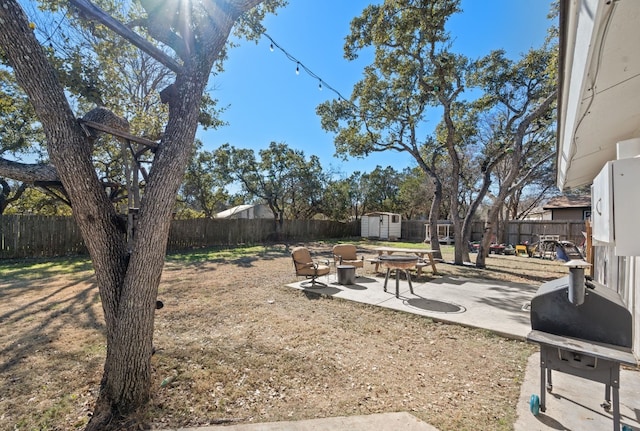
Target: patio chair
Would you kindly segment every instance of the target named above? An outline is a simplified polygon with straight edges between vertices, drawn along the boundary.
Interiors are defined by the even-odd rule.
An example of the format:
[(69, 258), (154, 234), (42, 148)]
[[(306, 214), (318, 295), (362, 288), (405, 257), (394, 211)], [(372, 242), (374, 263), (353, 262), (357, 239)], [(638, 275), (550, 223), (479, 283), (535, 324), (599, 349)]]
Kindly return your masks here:
[(294, 265), (296, 276), (303, 276), (309, 279), (311, 284), (309, 287), (315, 287), (319, 285), (326, 288), (326, 284), (317, 280), (318, 276), (328, 275), (330, 271), (330, 268), (327, 260), (326, 265), (318, 263), (313, 260), (309, 251), (306, 247), (299, 246), (293, 249), (291, 253)]
[(338, 244), (333, 247), (332, 251), (334, 259), (336, 265), (349, 265), (353, 266), (357, 268), (364, 268), (364, 256), (357, 257), (357, 250), (355, 245), (351, 244)]

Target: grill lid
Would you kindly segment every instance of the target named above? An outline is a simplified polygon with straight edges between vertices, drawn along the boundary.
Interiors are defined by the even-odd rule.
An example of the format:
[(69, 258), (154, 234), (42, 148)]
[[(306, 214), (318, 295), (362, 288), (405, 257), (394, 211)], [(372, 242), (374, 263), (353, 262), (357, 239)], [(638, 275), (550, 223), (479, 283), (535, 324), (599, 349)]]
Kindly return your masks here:
[(571, 337), (628, 348), (632, 348), (632, 317), (618, 293), (596, 282), (589, 282), (589, 288), (584, 290), (584, 301), (579, 305), (575, 305), (569, 301), (570, 280), (568, 276), (543, 284), (539, 289), (531, 302), (531, 311), (530, 316), (532, 329), (557, 335)]

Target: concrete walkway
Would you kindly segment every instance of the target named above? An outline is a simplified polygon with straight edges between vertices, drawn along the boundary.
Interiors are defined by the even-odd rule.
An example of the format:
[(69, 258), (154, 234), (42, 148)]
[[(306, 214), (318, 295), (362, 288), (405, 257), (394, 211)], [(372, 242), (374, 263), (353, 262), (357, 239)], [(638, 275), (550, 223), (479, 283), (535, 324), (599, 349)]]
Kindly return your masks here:
[(363, 416), (335, 417), (329, 418), (305, 420), (293, 422), (276, 422), (256, 424), (248, 424), (225, 426), (216, 426), (200, 428), (180, 429), (179, 431), (298, 431), (438, 431), (437, 429), (406, 412), (375, 414)]
[[(313, 291), (325, 295), (430, 317), (435, 320), (488, 330), (509, 338), (524, 340), (531, 329), (528, 306), (539, 286), (464, 278), (442, 277), (422, 283), (413, 282), (414, 294), (410, 292), (408, 283), (402, 279), (399, 284), (399, 297), (395, 298), (395, 279), (389, 279), (387, 292), (383, 291), (384, 277), (358, 277), (354, 285), (339, 285), (333, 274), (322, 279), (328, 287), (308, 289), (307, 283), (301, 282), (290, 284), (291, 288)], [(532, 394), (539, 394), (540, 378), (539, 354), (535, 353), (529, 360), (517, 407), (518, 417), (514, 431), (542, 431), (551, 430), (600, 431), (613, 429), (612, 415), (599, 406), (604, 400), (604, 385), (557, 372), (553, 374), (553, 393), (546, 396), (547, 411), (536, 416), (530, 412), (529, 401)], [(437, 431), (437, 429), (407, 413), (390, 413), (365, 416), (343, 417), (290, 422), (207, 427), (197, 429), (201, 431), (348, 431), (380, 430)], [(623, 424), (633, 430), (640, 431), (640, 371), (622, 369), (620, 385), (620, 406)]]

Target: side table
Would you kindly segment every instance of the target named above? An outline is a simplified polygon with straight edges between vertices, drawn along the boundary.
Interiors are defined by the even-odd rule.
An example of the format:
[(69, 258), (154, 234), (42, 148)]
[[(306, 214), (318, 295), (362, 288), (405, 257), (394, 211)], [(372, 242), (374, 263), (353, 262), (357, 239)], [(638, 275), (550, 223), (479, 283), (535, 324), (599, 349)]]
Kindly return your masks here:
[(356, 267), (351, 265), (336, 265), (336, 271), (338, 280), (338, 284), (345, 285), (350, 285), (355, 284), (355, 273)]

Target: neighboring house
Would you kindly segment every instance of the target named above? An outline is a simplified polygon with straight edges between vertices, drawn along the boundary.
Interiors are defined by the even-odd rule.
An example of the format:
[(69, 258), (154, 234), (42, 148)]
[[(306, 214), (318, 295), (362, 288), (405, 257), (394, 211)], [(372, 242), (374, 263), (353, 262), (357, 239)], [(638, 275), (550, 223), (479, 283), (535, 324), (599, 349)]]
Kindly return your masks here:
[(257, 204), (255, 205), (240, 205), (223, 211), (216, 214), (215, 218), (222, 219), (274, 219), (273, 213), (266, 204)]
[(361, 236), (364, 238), (371, 238), (391, 240), (398, 240), (401, 236), (401, 215), (399, 214), (387, 212), (372, 212), (362, 216), (361, 221)]
[(560, 0), (560, 28), (557, 170), (557, 184), (561, 190), (592, 183), (594, 259), (594, 279), (619, 293), (633, 317), (633, 351), (640, 357), (640, 230), (638, 224), (640, 207), (640, 103), (640, 1)]
[(552, 220), (552, 214), (551, 210), (547, 210), (542, 207), (534, 207), (524, 218), (523, 216), (522, 220)]
[[(591, 196), (559, 196), (549, 200), (542, 208), (545, 212), (542, 219), (555, 220), (586, 220), (591, 218)], [(543, 218), (547, 211), (550, 213), (550, 218)]]

